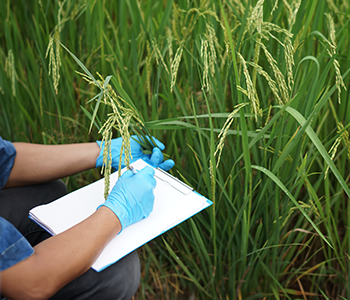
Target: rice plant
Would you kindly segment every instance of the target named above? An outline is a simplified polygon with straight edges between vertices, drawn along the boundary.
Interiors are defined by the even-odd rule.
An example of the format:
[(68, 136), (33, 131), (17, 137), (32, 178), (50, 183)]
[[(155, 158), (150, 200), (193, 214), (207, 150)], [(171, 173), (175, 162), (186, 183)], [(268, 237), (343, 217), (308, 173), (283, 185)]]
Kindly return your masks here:
[[(41, 1), (31, 4), (25, 1), (3, 1), (0, 13), (2, 21), (0, 33), (1, 48), (0, 71), (0, 125), (2, 137), (10, 140), (36, 142), (49, 144), (103, 139), (99, 129), (104, 128), (106, 141), (121, 134), (123, 125), (113, 132), (102, 124), (111, 124), (115, 108), (106, 97), (106, 105), (95, 106), (99, 98), (105, 103), (100, 87), (108, 90), (111, 98), (121, 101), (136, 115), (149, 130), (148, 134), (156, 137), (166, 144), (166, 154), (177, 162), (171, 173), (214, 202), (211, 207), (139, 249), (142, 266), (142, 281), (136, 299), (350, 299), (348, 284), (350, 272), (349, 140), (350, 109), (349, 104), (349, 21), (350, 9), (348, 1), (265, 0), (253, 1), (234, 0), (154, 1), (129, 0), (125, 1), (91, 1), (85, 0)], [(99, 171), (90, 171), (65, 180), (71, 190), (101, 177)], [(96, 79), (97, 85), (83, 79), (81, 68), (68, 52), (57, 45), (56, 39), (77, 57), (91, 74), (102, 74)], [(119, 120), (128, 121), (125, 110)]]

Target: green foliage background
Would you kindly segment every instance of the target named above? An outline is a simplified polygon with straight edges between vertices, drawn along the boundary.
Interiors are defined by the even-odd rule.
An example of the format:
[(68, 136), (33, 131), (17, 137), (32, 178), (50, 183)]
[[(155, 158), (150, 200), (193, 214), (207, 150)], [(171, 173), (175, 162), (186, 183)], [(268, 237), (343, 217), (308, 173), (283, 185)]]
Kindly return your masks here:
[[(58, 40), (80, 59), (92, 74), (100, 73), (104, 78), (110, 75), (123, 93), (131, 99), (154, 135), (166, 144), (166, 154), (177, 162), (172, 172), (214, 202), (213, 206), (143, 247), (139, 251), (143, 266), (141, 286), (136, 297), (142, 299), (202, 299), (350, 299), (349, 278), (350, 227), (349, 184), (350, 141), (349, 136), (350, 113), (348, 88), (349, 78), (349, 4), (347, 0), (311, 1), (282, 0), (172, 1), (157, 0), (95, 1), (91, 0), (41, 1), (7, 0), (0, 3), (0, 133), (3, 139), (49, 144), (95, 141), (100, 138), (98, 130), (110, 110), (107, 106), (100, 106), (92, 133), (88, 134), (90, 121), (85, 112), (94, 112), (94, 102), (86, 103), (99, 92), (96, 87), (88, 84), (75, 70), (83, 72), (69, 54), (59, 45)], [(98, 169), (64, 179), (71, 191), (100, 177)], [(54, 38), (48, 52), (49, 38)]]

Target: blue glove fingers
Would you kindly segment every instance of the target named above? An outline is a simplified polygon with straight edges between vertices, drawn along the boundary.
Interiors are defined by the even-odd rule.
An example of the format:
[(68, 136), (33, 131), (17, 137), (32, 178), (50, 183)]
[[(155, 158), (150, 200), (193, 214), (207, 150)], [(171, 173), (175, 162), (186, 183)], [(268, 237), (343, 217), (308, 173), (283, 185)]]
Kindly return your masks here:
[(155, 174), (155, 170), (152, 167), (148, 166), (145, 167), (138, 172), (137, 174), (146, 175), (148, 174), (152, 176), (152, 178)]
[[(165, 145), (153, 136), (152, 135), (152, 139), (156, 144), (156, 146), (162, 150), (166, 149), (165, 148)], [(132, 138), (138, 141), (140, 141), (140, 138), (138, 136), (134, 135), (133, 134)], [(149, 136), (147, 136), (147, 138), (151, 143), (151, 140)]]
[(154, 179), (155, 171), (152, 167), (148, 166), (147, 166), (144, 168), (135, 175), (136, 176), (140, 177), (142, 176), (151, 186), (154, 189), (156, 185), (156, 180)]
[(155, 167), (158, 167), (159, 164), (162, 163), (164, 158), (162, 153), (160, 149), (158, 148), (153, 148), (153, 152), (149, 160), (150, 164)]
[[(157, 146), (160, 150), (164, 150), (165, 149), (165, 145), (154, 137), (152, 136), (153, 141), (155, 142)], [(148, 139), (150, 139), (149, 136)]]
[(172, 160), (167, 160), (163, 162), (164, 158), (163, 154), (162, 153), (159, 149), (160, 148), (153, 148), (153, 153), (149, 161), (152, 166), (161, 168), (162, 169), (165, 171), (169, 171), (175, 164), (176, 163)]
[(160, 164), (159, 165), (158, 167), (164, 170), (165, 171), (169, 171), (175, 164), (176, 163), (172, 160), (170, 159), (168, 160), (167, 160)]
[(133, 174), (131, 170), (127, 170), (129, 171), (126, 171), (122, 174), (120, 178), (129, 178), (133, 176)]

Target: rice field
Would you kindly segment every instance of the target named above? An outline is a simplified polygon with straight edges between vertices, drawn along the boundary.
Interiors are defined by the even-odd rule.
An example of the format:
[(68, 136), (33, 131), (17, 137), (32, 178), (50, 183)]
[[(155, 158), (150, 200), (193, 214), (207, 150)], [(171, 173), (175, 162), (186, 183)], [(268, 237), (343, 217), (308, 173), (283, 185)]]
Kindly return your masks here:
[[(211, 200), (214, 205), (139, 249), (142, 266), (142, 281), (135, 299), (349, 299), (350, 251), (350, 169), (349, 36), (350, 5), (347, 0), (169, 0), (127, 0), (123, 1), (89, 0), (36, 1), (4, 0), (0, 2), (0, 134), (4, 139), (47, 144), (86, 142), (103, 139), (100, 130), (114, 108), (104, 100), (100, 87), (86, 80), (91, 75), (102, 84), (106, 83), (121, 104), (126, 103), (133, 108), (150, 133), (166, 145), (165, 155), (177, 162), (171, 173)], [(99, 170), (93, 170), (64, 179), (71, 191), (102, 177)], [(121, 131), (111, 130), (112, 137), (121, 136)]]

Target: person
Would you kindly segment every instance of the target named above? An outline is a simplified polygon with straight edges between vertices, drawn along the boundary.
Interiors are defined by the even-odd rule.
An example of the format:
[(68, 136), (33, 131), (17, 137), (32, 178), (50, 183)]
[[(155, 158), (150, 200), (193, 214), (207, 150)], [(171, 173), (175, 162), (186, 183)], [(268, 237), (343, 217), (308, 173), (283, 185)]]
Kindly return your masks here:
[[(68, 230), (52, 237), (28, 218), (29, 210), (35, 206), (48, 203), (66, 194), (67, 190), (61, 178), (96, 167), (102, 167), (104, 144), (100, 142), (62, 145), (44, 145), (25, 143), (12, 143), (0, 138), (0, 294), (3, 299), (131, 299), (136, 292), (140, 281), (140, 263), (136, 250), (99, 273), (90, 268), (108, 242), (126, 227), (149, 215), (153, 208), (154, 199), (153, 190), (156, 184), (153, 168), (147, 167), (134, 174), (127, 170), (118, 180), (104, 203), (87, 219)], [(151, 155), (144, 155), (134, 137), (130, 141), (132, 161), (142, 158), (155, 167), (168, 171), (174, 166), (174, 162), (170, 160), (163, 161), (164, 144), (155, 139), (158, 147), (154, 147)], [(115, 170), (118, 166), (122, 139), (112, 139), (111, 149), (112, 155), (112, 166)]]

